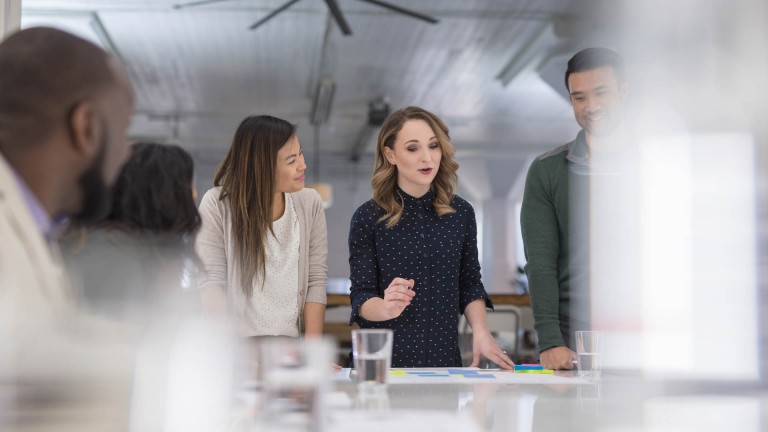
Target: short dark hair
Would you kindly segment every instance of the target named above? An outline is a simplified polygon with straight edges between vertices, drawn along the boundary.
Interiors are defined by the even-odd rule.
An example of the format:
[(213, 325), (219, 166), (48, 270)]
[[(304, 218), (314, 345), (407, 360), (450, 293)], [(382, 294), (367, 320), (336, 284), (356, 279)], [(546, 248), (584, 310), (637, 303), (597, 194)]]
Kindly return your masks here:
[(609, 66), (613, 68), (616, 77), (619, 83), (624, 83), (626, 78), (625, 73), (625, 64), (623, 59), (617, 52), (607, 48), (597, 47), (583, 49), (576, 54), (568, 61), (565, 76), (565, 83), (566, 89), (570, 90), (569, 85), (569, 76), (573, 73), (596, 69), (602, 67)]
[(63, 31), (45, 27), (37, 27), (19, 31), (11, 35), (0, 44), (0, 150), (6, 151), (15, 146), (36, 144), (49, 138), (56, 128), (64, 127), (75, 104), (100, 95), (103, 91), (118, 82), (107, 52), (90, 42)]
[(107, 226), (119, 228), (129, 231), (157, 235), (187, 237), (193, 236), (201, 225), (201, 219), (194, 201), (192, 190), (194, 163), (188, 152), (176, 145), (168, 145), (153, 143), (137, 143), (132, 145), (130, 158), (124, 166), (114, 187), (111, 212), (102, 224)]

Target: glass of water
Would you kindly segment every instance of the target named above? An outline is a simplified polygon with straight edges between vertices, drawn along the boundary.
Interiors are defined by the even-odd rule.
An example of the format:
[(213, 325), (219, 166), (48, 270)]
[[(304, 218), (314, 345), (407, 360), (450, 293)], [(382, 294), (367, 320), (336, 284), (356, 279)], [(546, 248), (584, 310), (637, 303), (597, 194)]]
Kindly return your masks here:
[(588, 377), (596, 377), (600, 376), (602, 363), (600, 341), (600, 332), (596, 331), (575, 331), (576, 351), (578, 358), (578, 372), (579, 376)]
[(352, 331), (352, 339), (354, 366), (357, 372), (357, 382), (361, 385), (379, 385), (386, 384), (389, 370), (391, 365), (393, 338), (393, 331), (389, 329), (358, 329)]
[(298, 431), (306, 432), (322, 430), (325, 423), (321, 404), (330, 384), (331, 368), (334, 346), (332, 342), (326, 339), (312, 339), (300, 340), (296, 338), (281, 338), (264, 341), (259, 346), (260, 365), (264, 394), (258, 425), (261, 430)]

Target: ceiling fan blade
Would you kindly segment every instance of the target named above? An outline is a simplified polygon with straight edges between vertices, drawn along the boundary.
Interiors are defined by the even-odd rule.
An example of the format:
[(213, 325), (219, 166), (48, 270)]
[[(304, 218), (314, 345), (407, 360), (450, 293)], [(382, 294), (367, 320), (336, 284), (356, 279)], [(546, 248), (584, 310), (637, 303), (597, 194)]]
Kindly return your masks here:
[(344, 35), (351, 35), (352, 33), (351, 29), (347, 23), (336, 1), (337, 0), (325, 0), (326, 3), (333, 17)]
[(227, 1), (232, 1), (230, 0), (198, 0), (200, 1), (196, 1), (185, 3), (177, 4), (173, 5), (174, 10), (175, 9), (180, 9), (189, 7), (200, 6), (202, 5), (215, 3)]
[(436, 24), (439, 22), (436, 18), (426, 15), (407, 9), (388, 3), (378, 0), (359, 0), (361, 1), (376, 5), (406, 15), (434, 24)]
[(260, 20), (248, 27), (251, 31), (260, 26), (275, 16), (301, 0), (291, 0), (286, 3), (271, 12)]

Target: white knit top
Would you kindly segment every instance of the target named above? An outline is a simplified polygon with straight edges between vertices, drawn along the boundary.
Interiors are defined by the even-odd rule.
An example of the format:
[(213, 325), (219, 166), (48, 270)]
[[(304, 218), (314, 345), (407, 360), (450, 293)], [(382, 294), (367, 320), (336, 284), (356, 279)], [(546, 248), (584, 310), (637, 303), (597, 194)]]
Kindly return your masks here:
[[(236, 259), (238, 253), (235, 246), (229, 198), (221, 199), (221, 187), (217, 186), (206, 192), (201, 201), (200, 208), (202, 226), (196, 238), (196, 250), (204, 266), (199, 285), (201, 290), (214, 289), (222, 289), (227, 293), (228, 309), (242, 336), (258, 336), (262, 334), (254, 331), (245, 315), (247, 309), (254, 304), (244, 295), (240, 279), (240, 268)], [(298, 216), (299, 254), (299, 261), (294, 274), (298, 281), (299, 289), (294, 299), (299, 312), (294, 327), (303, 330), (303, 313), (306, 302), (326, 304), (327, 250), (327, 232), (325, 222), (325, 214), (319, 194), (313, 189), (306, 188), (301, 191), (289, 194), (293, 209)]]
[(273, 232), (267, 232), (265, 240), (265, 278), (258, 275), (254, 279), (253, 294), (245, 312), (245, 318), (248, 326), (254, 334), (261, 335), (288, 336), (299, 337), (299, 331), (296, 324), (299, 312), (296, 300), (299, 291), (297, 272), (299, 261), (299, 251), (300, 237), (297, 214), (291, 194), (285, 194), (285, 210), (283, 215), (272, 224)]

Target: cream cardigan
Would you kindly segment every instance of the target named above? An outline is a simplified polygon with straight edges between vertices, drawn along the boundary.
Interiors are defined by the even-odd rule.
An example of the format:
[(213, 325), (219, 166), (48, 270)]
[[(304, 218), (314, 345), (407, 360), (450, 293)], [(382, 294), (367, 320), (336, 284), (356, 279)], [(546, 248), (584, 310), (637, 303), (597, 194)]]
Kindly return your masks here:
[[(242, 291), (239, 270), (235, 264), (236, 253), (232, 234), (230, 209), (228, 199), (220, 200), (221, 187), (215, 187), (206, 192), (201, 201), (199, 210), (202, 218), (202, 226), (196, 238), (196, 250), (204, 266), (205, 271), (200, 285), (201, 289), (220, 287), (227, 293), (229, 312), (241, 329), (244, 336), (255, 336), (250, 329), (244, 328), (244, 312), (248, 301)], [(326, 304), (327, 258), (327, 230), (324, 211), (319, 194), (313, 189), (306, 188), (298, 192), (291, 194), (298, 217), (300, 230), (299, 261), (297, 272), (299, 287), (297, 301), (299, 311), (297, 325), (298, 331), (303, 332), (303, 311), (305, 302)]]

